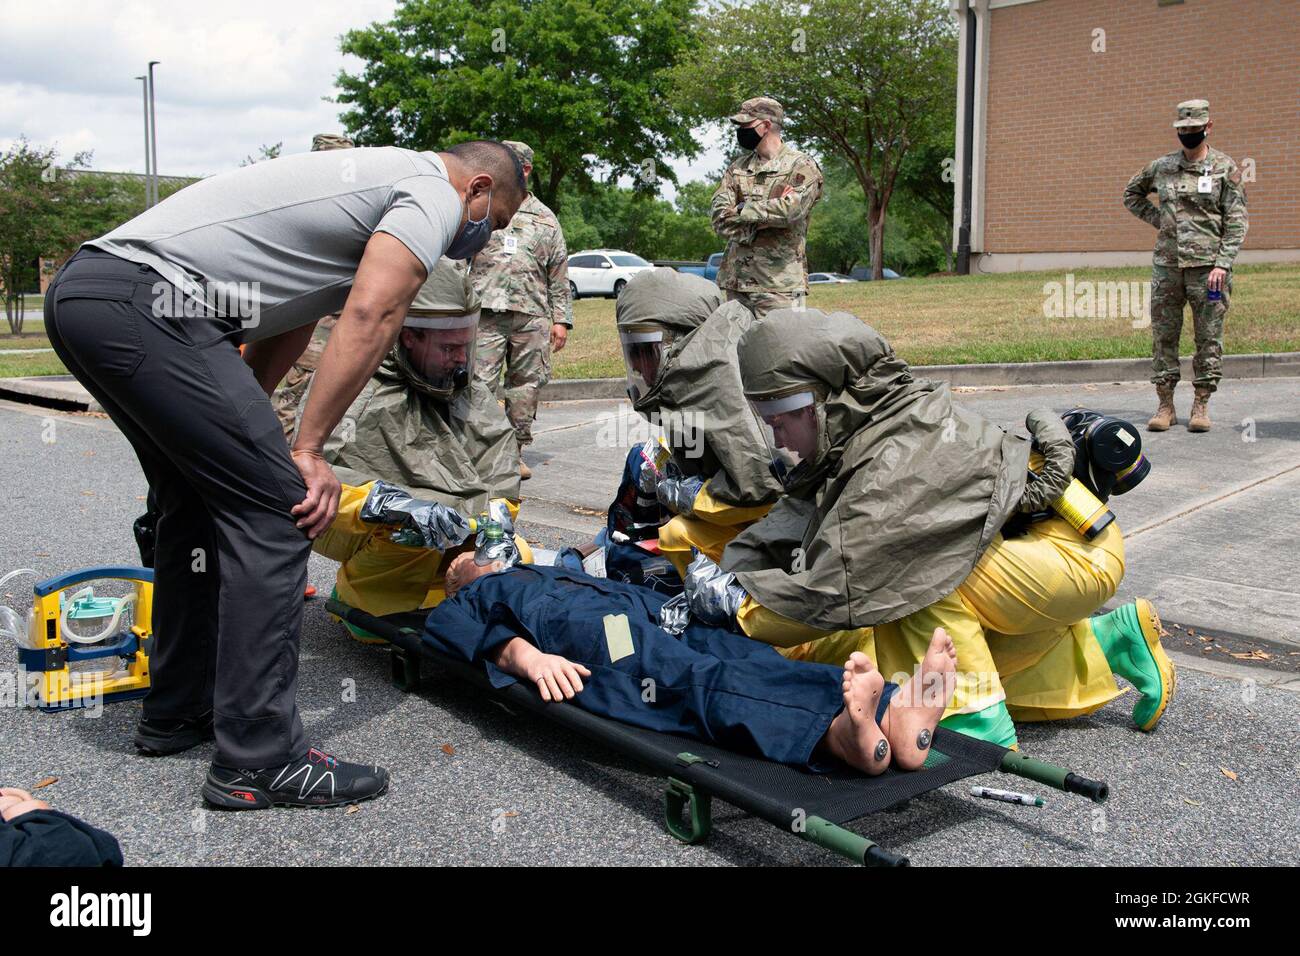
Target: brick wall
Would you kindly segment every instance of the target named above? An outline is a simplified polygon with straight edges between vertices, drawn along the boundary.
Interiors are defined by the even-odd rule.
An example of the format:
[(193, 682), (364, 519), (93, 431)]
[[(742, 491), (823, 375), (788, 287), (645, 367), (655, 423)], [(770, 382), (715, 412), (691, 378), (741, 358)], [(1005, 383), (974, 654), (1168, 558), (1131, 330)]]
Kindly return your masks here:
[[(1251, 222), (1244, 249), (1300, 249), (1300, 0), (1188, 0), (1180, 5), (1159, 7), (1156, 0), (1044, 0), (991, 10), (988, 77), (984, 252), (1101, 252), (1151, 249), (1155, 232), (1122, 207), (1122, 191), (1129, 178), (1151, 160), (1180, 146), (1171, 127), (1177, 102), (1195, 98), (1209, 99), (1214, 127), (1209, 142), (1241, 163), (1246, 156), (1256, 160), (1256, 182), (1246, 184)], [(1105, 29), (1106, 52), (1091, 53), (1094, 28)]]

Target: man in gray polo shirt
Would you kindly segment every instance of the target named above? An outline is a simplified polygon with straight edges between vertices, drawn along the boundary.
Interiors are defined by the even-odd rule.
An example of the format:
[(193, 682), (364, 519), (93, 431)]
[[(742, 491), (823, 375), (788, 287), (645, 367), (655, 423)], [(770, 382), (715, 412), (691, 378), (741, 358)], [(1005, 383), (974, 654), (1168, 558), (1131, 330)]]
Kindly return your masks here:
[[(388, 787), (388, 773), (378, 766), (346, 763), (307, 745), (295, 704), (299, 633), (310, 540), (328, 526), (337, 509), (340, 484), (321, 455), (324, 441), (392, 346), (413, 297), (440, 256), (468, 259), (511, 220), (527, 192), (515, 154), (499, 143), (478, 140), (435, 153), (387, 147), (301, 154), (250, 166), (196, 183), (81, 249), (61, 270), (45, 297), (45, 326), (57, 354), (130, 440), (157, 501), (152, 685), (134, 742), (145, 753), (176, 753), (215, 735), (217, 750), (202, 791), (208, 801), (229, 808), (342, 804), (379, 795)], [(292, 450), (288, 450), (268, 396), (307, 344), (318, 317), (342, 310), (320, 363)]]

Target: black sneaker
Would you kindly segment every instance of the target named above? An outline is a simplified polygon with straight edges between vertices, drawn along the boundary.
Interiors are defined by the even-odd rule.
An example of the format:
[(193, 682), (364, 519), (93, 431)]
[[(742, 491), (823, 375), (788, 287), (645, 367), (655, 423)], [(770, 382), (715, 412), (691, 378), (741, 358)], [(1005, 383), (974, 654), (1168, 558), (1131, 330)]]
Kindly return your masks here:
[(133, 743), (142, 754), (150, 756), (163, 756), (181, 752), (213, 739), (213, 717), (210, 711), (198, 718), (163, 720), (143, 718), (139, 721)]
[(384, 768), (343, 762), (332, 756), (314, 748), (303, 757), (276, 768), (256, 770), (228, 768), (212, 764), (202, 788), (202, 796), (216, 807), (235, 810), (263, 809), (274, 806), (315, 807), (339, 806), (377, 797), (386, 792), (390, 776)]

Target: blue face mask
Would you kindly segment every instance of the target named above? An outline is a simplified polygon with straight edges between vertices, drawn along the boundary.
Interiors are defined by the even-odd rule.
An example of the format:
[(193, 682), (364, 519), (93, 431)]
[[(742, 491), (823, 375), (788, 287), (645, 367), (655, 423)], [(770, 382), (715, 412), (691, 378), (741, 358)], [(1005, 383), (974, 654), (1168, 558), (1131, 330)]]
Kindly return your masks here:
[(478, 220), (467, 219), (466, 223), (444, 253), (447, 258), (469, 260), (487, 244), (493, 229), (490, 219), (491, 213), (491, 187), (488, 196), (487, 209), (484, 216)]

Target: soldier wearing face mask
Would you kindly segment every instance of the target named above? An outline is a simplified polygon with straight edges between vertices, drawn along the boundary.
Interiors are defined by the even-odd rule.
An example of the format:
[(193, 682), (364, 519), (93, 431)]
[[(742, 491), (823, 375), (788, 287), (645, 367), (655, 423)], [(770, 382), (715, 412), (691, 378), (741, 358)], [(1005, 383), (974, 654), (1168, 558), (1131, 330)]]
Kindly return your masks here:
[[(463, 266), (442, 258), (411, 303), (396, 342), (324, 444), (324, 457), (343, 483), (338, 514), (313, 544), (316, 552), (339, 562), (334, 594), (349, 605), (379, 616), (433, 606), (445, 595), (445, 573), (454, 555), (475, 545), (468, 520), (486, 512), (511, 529), (519, 507), (518, 447), (513, 428), (489, 387), (473, 376), (481, 303)], [(408, 514), (420, 518), (418, 542), (409, 535), (394, 536), (394, 525)], [(367, 643), (378, 639), (345, 622), (350, 636)], [(520, 554), (528, 555), (527, 544), (518, 538)]]
[[(308, 552), (338, 511), (342, 485), (324, 455), (325, 442), (396, 343), (413, 300), (442, 257), (469, 259), (514, 216), (527, 194), (521, 166), (508, 146), (473, 140), (439, 151), (384, 147), (310, 152), (271, 160), (206, 178), (84, 246), (63, 266), (46, 296), (45, 328), (60, 359), (97, 400), (133, 446), (160, 514), (154, 543), (155, 645), (150, 660), (152, 683), (134, 743), (148, 754), (179, 753), (215, 737), (216, 749), (201, 793), (213, 805), (233, 809), (344, 804), (379, 796), (389, 787), (388, 773), (371, 762), (344, 762), (311, 746), (295, 703)], [(303, 405), (291, 450), (269, 398), (306, 346), (320, 317), (340, 312)], [(194, 572), (195, 547), (209, 556), (206, 573)]]
[[(1230, 300), (1232, 266), (1249, 226), (1240, 170), (1229, 156), (1209, 146), (1206, 140), (1212, 129), (1208, 100), (1191, 100), (1178, 104), (1174, 127), (1182, 148), (1152, 162), (1130, 180), (1124, 192), (1124, 205), (1134, 214), (1158, 229), (1150, 299), (1153, 341), (1153, 382), (1157, 388), (1159, 408), (1147, 424), (1150, 431), (1164, 431), (1178, 422), (1172, 396), (1179, 379), (1179, 344), (1185, 302), (1192, 306), (1196, 348), (1193, 362), (1195, 395), (1188, 424), (1189, 432), (1209, 431), (1208, 402), (1220, 379), (1224, 321)], [(1154, 192), (1159, 196), (1159, 205), (1152, 204), (1147, 195)]]
[(713, 228), (728, 244), (716, 279), (729, 300), (737, 300), (760, 317), (775, 308), (801, 307), (808, 291), (805, 243), (810, 213), (822, 196), (823, 178), (820, 168), (813, 158), (784, 144), (780, 137), (785, 115), (779, 102), (763, 96), (745, 101), (730, 119), (737, 129), (737, 142), (744, 152), (729, 166), (713, 197), (711, 209)]

